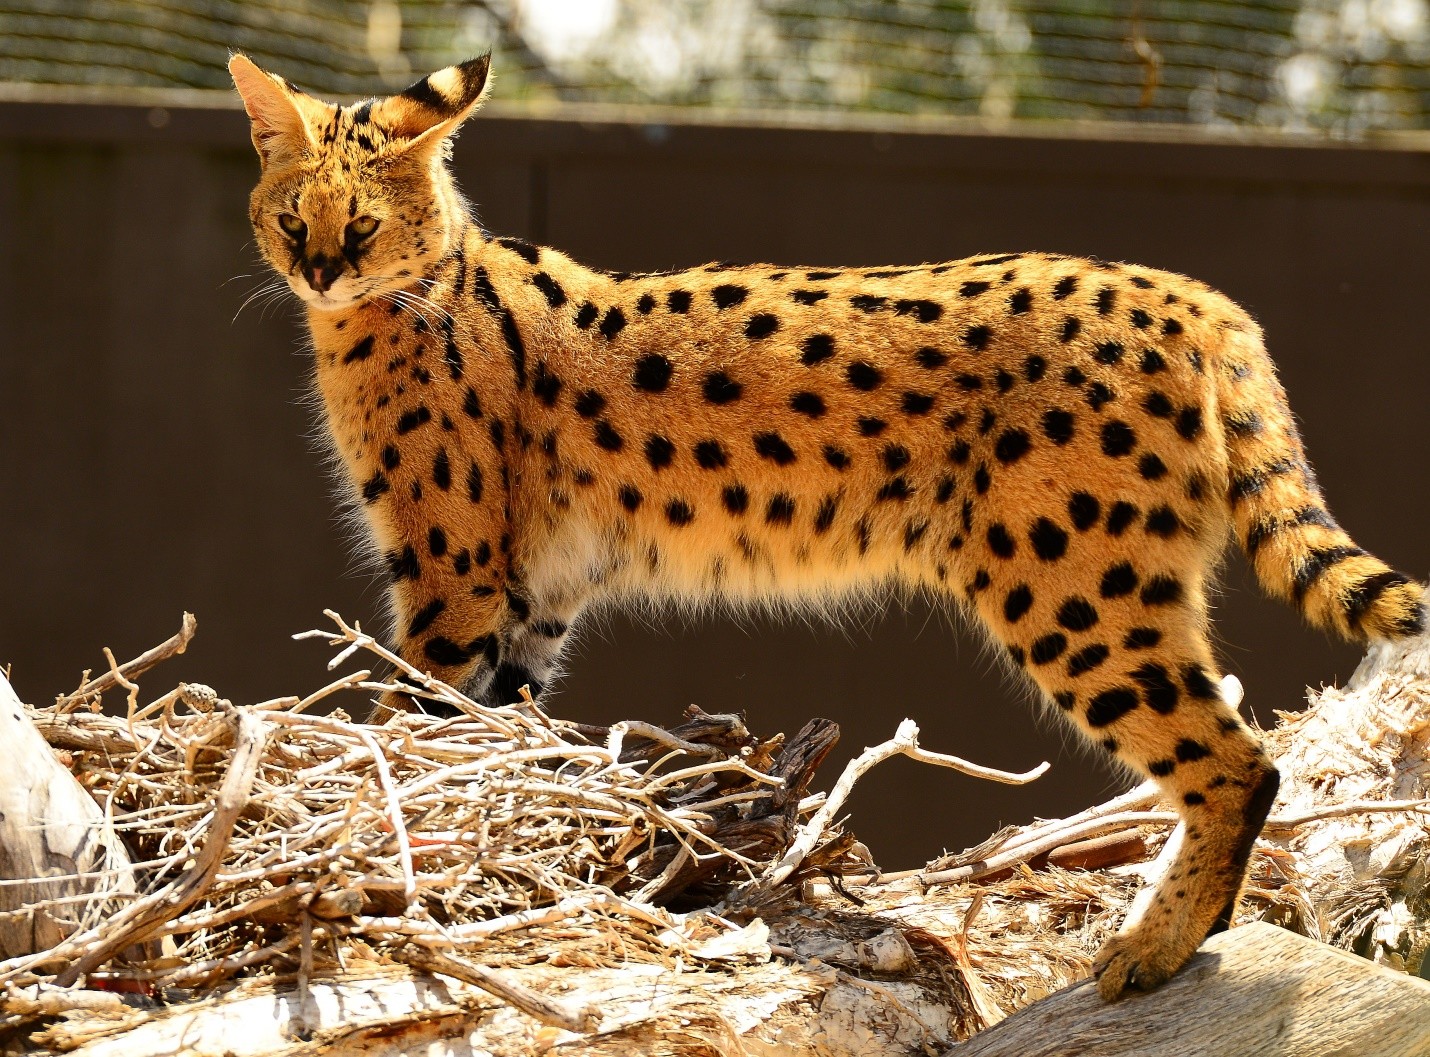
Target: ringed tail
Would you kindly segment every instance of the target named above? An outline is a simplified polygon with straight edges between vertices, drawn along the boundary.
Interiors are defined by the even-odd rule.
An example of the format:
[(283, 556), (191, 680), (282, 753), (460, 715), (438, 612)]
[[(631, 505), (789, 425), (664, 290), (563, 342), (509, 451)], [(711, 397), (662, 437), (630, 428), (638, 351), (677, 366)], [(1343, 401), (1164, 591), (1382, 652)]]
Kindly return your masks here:
[(1214, 375), (1229, 460), (1227, 497), (1238, 539), (1267, 594), (1292, 602), (1310, 624), (1354, 642), (1403, 638), (1423, 633), (1427, 622), (1425, 589), (1411, 577), (1394, 570), (1359, 546), (1329, 513), (1282, 388), (1263, 346), (1258, 326), (1246, 316), (1224, 327), (1222, 353), (1209, 365)]

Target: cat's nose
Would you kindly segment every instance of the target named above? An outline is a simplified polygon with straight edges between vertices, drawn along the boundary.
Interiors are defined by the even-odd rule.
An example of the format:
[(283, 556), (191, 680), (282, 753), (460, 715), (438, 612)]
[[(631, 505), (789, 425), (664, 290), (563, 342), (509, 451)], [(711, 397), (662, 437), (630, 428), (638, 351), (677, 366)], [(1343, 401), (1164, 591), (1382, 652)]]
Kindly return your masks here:
[(309, 285), (316, 291), (320, 293), (326, 293), (338, 276), (338, 270), (333, 263), (324, 258), (316, 258), (306, 263), (303, 270)]

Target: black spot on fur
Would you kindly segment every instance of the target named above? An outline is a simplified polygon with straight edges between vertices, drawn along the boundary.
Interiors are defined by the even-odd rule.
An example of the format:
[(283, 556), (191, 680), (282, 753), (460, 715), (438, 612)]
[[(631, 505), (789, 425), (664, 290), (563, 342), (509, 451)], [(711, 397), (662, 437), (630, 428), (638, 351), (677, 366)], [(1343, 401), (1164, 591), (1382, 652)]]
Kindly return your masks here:
[(775, 493), (768, 502), (765, 514), (765, 521), (770, 524), (791, 524), (795, 511), (795, 499), (786, 493)]
[(1154, 453), (1146, 452), (1138, 460), (1138, 472), (1145, 480), (1158, 480), (1166, 476), (1168, 472), (1167, 468), (1161, 459)]
[(634, 512), (641, 506), (644, 497), (638, 489), (630, 485), (623, 485), (620, 489), (618, 495), (622, 505), (628, 512)]
[(420, 405), (404, 413), (399, 417), (396, 427), (396, 432), (400, 435), (406, 434), (431, 421), (431, 411), (424, 405)]
[(1056, 615), (1057, 623), (1068, 630), (1077, 632), (1086, 630), (1098, 624), (1099, 616), (1094, 606), (1084, 598), (1074, 596), (1066, 600), (1060, 607)]
[(823, 455), (827, 463), (836, 470), (845, 470), (850, 464), (850, 457), (841, 449), (832, 445), (825, 445), (823, 449)]
[(416, 637), (429, 628), (446, 608), (446, 602), (442, 599), (434, 599), (414, 615), (408, 626), (407, 635), (410, 638)]
[(1136, 445), (1136, 435), (1130, 426), (1119, 420), (1112, 420), (1104, 423), (1101, 432), (1101, 444), (1103, 453), (1110, 457), (1121, 457), (1131, 452)]
[(673, 375), (673, 366), (667, 357), (658, 353), (652, 353), (642, 357), (636, 362), (632, 376), (633, 384), (636, 388), (647, 392), (656, 393), (665, 392)]
[(624, 445), (624, 440), (620, 433), (605, 419), (599, 419), (594, 428), (594, 439), (596, 444), (603, 449), (612, 452), (618, 452), (622, 450)]
[(590, 419), (600, 415), (606, 406), (606, 400), (601, 394), (594, 390), (587, 390), (576, 399), (574, 406), (576, 411), (583, 417)]
[(1098, 523), (1101, 515), (1101, 506), (1099, 500), (1089, 493), (1080, 491), (1073, 494), (1068, 500), (1068, 512), (1074, 526), (1078, 531), (1086, 531)]
[(922, 347), (914, 355), (915, 362), (920, 366), (926, 369), (932, 370), (940, 368), (946, 365), (948, 361), (947, 355), (937, 349), (930, 347)]
[(713, 288), (711, 292), (712, 301), (718, 309), (722, 310), (739, 305), (745, 301), (748, 295), (748, 291), (746, 287), (734, 284), (723, 284)]
[(1008, 298), (1009, 313), (1015, 315), (1027, 313), (1031, 307), (1033, 299), (1031, 291), (1027, 288), (1021, 288)]
[(1177, 603), (1182, 599), (1184, 590), (1181, 581), (1172, 576), (1159, 574), (1148, 579), (1140, 594), (1141, 602), (1147, 606), (1157, 606)]
[(921, 323), (933, 323), (942, 317), (944, 310), (942, 305), (934, 301), (917, 299), (898, 300), (895, 305), (895, 311), (897, 315), (912, 315)]
[(1201, 407), (1187, 407), (1178, 413), (1176, 424), (1176, 430), (1183, 439), (1190, 441), (1195, 440), (1203, 431), (1203, 419)]
[(375, 339), (372, 335), (368, 335), (356, 343), (343, 357), (343, 363), (348, 364), (365, 360), (372, 354)]
[(551, 308), (559, 308), (567, 302), (567, 296), (564, 290), (557, 281), (545, 272), (537, 272), (531, 277), (531, 281), (543, 295)]
[(414, 581), (420, 578), (421, 570), (415, 549), (411, 545), (407, 545), (399, 552), (389, 552), (386, 556), (390, 580), (395, 583), (405, 579)]
[(1181, 530), (1182, 524), (1174, 511), (1168, 506), (1164, 504), (1157, 507), (1148, 512), (1145, 525), (1148, 533), (1164, 538), (1169, 538)]
[(806, 338), (801, 345), (802, 352), (801, 357), (802, 364), (808, 367), (832, 358), (834, 354), (834, 342), (832, 336), (825, 334), (814, 334)]
[(390, 482), (382, 471), (376, 471), (363, 485), (361, 491), (364, 502), (370, 505), (374, 503), (384, 494), (390, 490)]
[(1031, 609), (1034, 600), (1032, 592), (1028, 585), (1020, 584), (1007, 593), (1004, 603), (1004, 619), (1010, 624), (1016, 624)]
[(711, 470), (723, 468), (728, 464), (728, 456), (724, 448), (719, 441), (711, 439), (698, 442), (694, 447), (694, 454), (698, 465), (704, 469)]
[(790, 295), (793, 300), (799, 304), (808, 306), (815, 304), (828, 297), (827, 291), (817, 290), (793, 290)]
[(1106, 525), (1106, 530), (1109, 535), (1116, 537), (1122, 535), (1140, 513), (1139, 509), (1134, 505), (1125, 501), (1119, 501), (1114, 504), (1109, 513)]
[(966, 281), (961, 285), (959, 291), (961, 297), (970, 298), (978, 296), (987, 291), (991, 285), (989, 282), (979, 281)]
[(901, 409), (905, 414), (913, 416), (921, 416), (927, 414), (933, 407), (935, 400), (934, 396), (913, 392), (905, 392), (902, 397), (901, 404)]
[(1158, 629), (1138, 626), (1129, 630), (1123, 641), (1124, 648), (1131, 650), (1140, 650), (1154, 648), (1161, 643), (1162, 634)]
[(989, 547), (998, 558), (1011, 559), (1016, 552), (1016, 542), (1002, 523), (993, 523), (987, 530), (986, 536)]
[(856, 423), (856, 428), (861, 436), (873, 438), (881, 435), (887, 428), (888, 424), (886, 420), (870, 416), (859, 417)]
[(451, 481), (451, 476), (449, 459), (445, 448), (439, 448), (435, 455), (432, 472), (432, 481), (440, 489), (445, 491), (450, 489)]
[(561, 379), (549, 372), (545, 361), (539, 361), (533, 374), (532, 383), (532, 392), (548, 407), (554, 407), (558, 401), (562, 386)]
[(803, 391), (793, 394), (790, 400), (790, 406), (792, 410), (816, 419), (823, 416), (827, 410), (825, 402), (818, 394), (808, 391)]
[(689, 291), (676, 289), (668, 292), (666, 296), (667, 309), (674, 314), (687, 314), (692, 304), (692, 295)]
[(734, 484), (724, 488), (722, 492), (722, 502), (726, 510), (733, 515), (743, 515), (748, 508), (749, 498), (747, 490), (739, 484)]
[(1077, 678), (1101, 666), (1106, 660), (1110, 654), (1109, 646), (1099, 643), (1095, 643), (1083, 648), (1069, 658), (1067, 662), (1067, 673), (1070, 678)]
[(1069, 275), (1062, 278), (1055, 284), (1053, 291), (1053, 295), (1054, 300), (1064, 300), (1076, 290), (1078, 285), (1078, 277)]
[(889, 444), (884, 447), (881, 456), (885, 467), (890, 473), (895, 472), (907, 466), (911, 458), (909, 451), (901, 445), (895, 444)]
[(846, 369), (846, 377), (850, 385), (859, 391), (870, 391), (878, 387), (882, 380), (882, 373), (876, 368), (864, 361), (856, 361), (849, 364)]
[(1108, 726), (1136, 708), (1139, 703), (1137, 692), (1129, 688), (1114, 688), (1099, 693), (1090, 701), (1084, 718), (1088, 725), (1095, 728)]
[(1120, 343), (1109, 341), (1097, 344), (1092, 355), (1094, 360), (1100, 363), (1108, 365), (1114, 365), (1120, 362), (1124, 355), (1124, 348)]
[(992, 335), (991, 329), (983, 325), (969, 326), (962, 335), (962, 343), (967, 347), (976, 351), (983, 351), (990, 342)]
[(1024, 362), (1024, 375), (1028, 382), (1033, 383), (1040, 381), (1044, 377), (1047, 367), (1047, 361), (1040, 355), (1031, 355)]
[(814, 524), (814, 529), (817, 534), (821, 534), (827, 531), (832, 525), (835, 518), (838, 506), (838, 497), (834, 495), (829, 495), (822, 500), (815, 517)]
[(888, 501), (905, 501), (913, 494), (914, 489), (905, 476), (899, 475), (886, 482), (876, 494), (876, 500), (881, 502)]
[(670, 465), (675, 453), (675, 445), (664, 436), (653, 434), (646, 439), (644, 446), (644, 454), (651, 468), (658, 471)]
[(764, 313), (752, 316), (746, 325), (745, 330), (746, 337), (753, 340), (759, 340), (767, 337), (777, 331), (780, 325), (779, 318), (772, 314)]
[(1027, 433), (1019, 429), (1009, 429), (1003, 431), (997, 439), (994, 451), (996, 458), (1007, 466), (1019, 461), (1031, 449), (1031, 441)]
[(676, 527), (683, 527), (690, 524), (695, 518), (694, 510), (682, 499), (672, 499), (665, 505), (665, 514), (668, 521)]
[(721, 405), (727, 404), (739, 399), (743, 391), (743, 386), (738, 382), (731, 379), (724, 371), (715, 371), (707, 374), (702, 388), (705, 399), (712, 404)]
[(1043, 431), (1050, 441), (1059, 446), (1067, 444), (1072, 438), (1074, 434), (1074, 416), (1065, 410), (1057, 409), (1050, 409), (1044, 413), (1042, 424)]
[(1138, 587), (1139, 577), (1129, 562), (1122, 562), (1108, 568), (1103, 575), (1100, 586), (1101, 597), (1109, 599), (1123, 597), (1132, 593)]
[(1067, 532), (1047, 518), (1038, 518), (1029, 533), (1029, 540), (1039, 558), (1045, 561), (1054, 561), (1062, 558), (1067, 549), (1069, 538)]
[(1066, 636), (1059, 632), (1054, 632), (1040, 637), (1033, 642), (1030, 651), (1030, 658), (1035, 665), (1045, 665), (1055, 660), (1065, 652), (1068, 644)]
[(756, 452), (762, 457), (774, 461), (777, 465), (784, 466), (796, 461), (796, 454), (790, 446), (779, 434), (772, 432), (768, 432), (754, 435), (753, 444)]
[(1065, 318), (1059, 337), (1061, 342), (1065, 344), (1070, 343), (1076, 338), (1081, 328), (1081, 321), (1076, 317), (1070, 316)]

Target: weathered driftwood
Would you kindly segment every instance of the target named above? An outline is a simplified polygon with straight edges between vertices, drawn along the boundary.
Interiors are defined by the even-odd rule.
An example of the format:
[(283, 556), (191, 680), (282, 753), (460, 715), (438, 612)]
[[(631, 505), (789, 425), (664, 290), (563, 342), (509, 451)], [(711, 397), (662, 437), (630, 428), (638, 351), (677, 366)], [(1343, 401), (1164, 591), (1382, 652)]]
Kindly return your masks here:
[(105, 814), (53, 752), (31, 722), (8, 680), (0, 673), (0, 878), (9, 883), (0, 884), (0, 959), (54, 948), (73, 932), (124, 906), (136, 893), (129, 858)]
[[(780, 856), (767, 860), (766, 881), (728, 892), (715, 910), (679, 915), (648, 904), (645, 946), (624, 947), (634, 933), (593, 934), (567, 905), (529, 912), (534, 928), (483, 947), (467, 942), (453, 959), (352, 945), (364, 919), (306, 904), (298, 973), (236, 983), (166, 1008), (147, 1000), (31, 983), (0, 1000), (0, 1026), (12, 1026), (11, 1045), (37, 1052), (133, 1057), (161, 1052), (339, 1057), (422, 1052), (430, 1057), (551, 1053), (869, 1057), (899, 1054), (1198, 1054), (1258, 1053), (1430, 1057), (1429, 986), (1393, 970), (1425, 973), (1430, 719), (1429, 638), (1372, 651), (1347, 688), (1314, 695), (1311, 712), (1289, 719), (1267, 737), (1284, 773), (1283, 791), (1254, 861), (1242, 922), (1266, 919), (1369, 955), (1388, 969), (1263, 925), (1214, 937), (1195, 964), (1164, 991), (1104, 1007), (1084, 983), (1093, 951), (1124, 914), (1176, 819), (1142, 789), (1072, 817), (998, 834), (979, 848), (905, 876), (821, 881), (805, 872), (798, 888), (768, 885)], [(616, 755), (698, 750), (719, 741), (719, 729), (667, 731), (630, 723), (612, 747)], [(440, 932), (412, 924), (411, 941), (446, 956)], [(350, 942), (345, 964), (314, 964), (314, 954)], [(786, 809), (778, 843), (802, 837)]]
[(1212, 938), (1180, 974), (1160, 990), (1111, 1006), (1101, 1001), (1090, 981), (1064, 990), (1020, 1011), (952, 1050), (960, 1057), (1233, 1057), (1270, 1053), (1278, 1057), (1327, 1057), (1338, 1053), (1358, 1057), (1427, 1057), (1430, 1053), (1430, 983), (1380, 967), (1364, 959), (1264, 923), (1253, 923)]

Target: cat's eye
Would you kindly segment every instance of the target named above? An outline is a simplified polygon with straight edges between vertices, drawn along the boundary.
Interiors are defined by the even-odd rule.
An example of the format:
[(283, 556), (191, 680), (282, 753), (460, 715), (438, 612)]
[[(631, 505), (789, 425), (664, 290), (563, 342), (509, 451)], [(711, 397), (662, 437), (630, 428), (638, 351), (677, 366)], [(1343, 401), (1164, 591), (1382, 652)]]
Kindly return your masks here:
[(372, 235), (378, 228), (379, 222), (375, 217), (364, 215), (356, 218), (348, 224), (348, 231), (358, 238), (366, 238)]
[(288, 213), (283, 213), (278, 216), (279, 227), (287, 234), (295, 238), (300, 238), (306, 233), (307, 227), (304, 221), (296, 215)]

